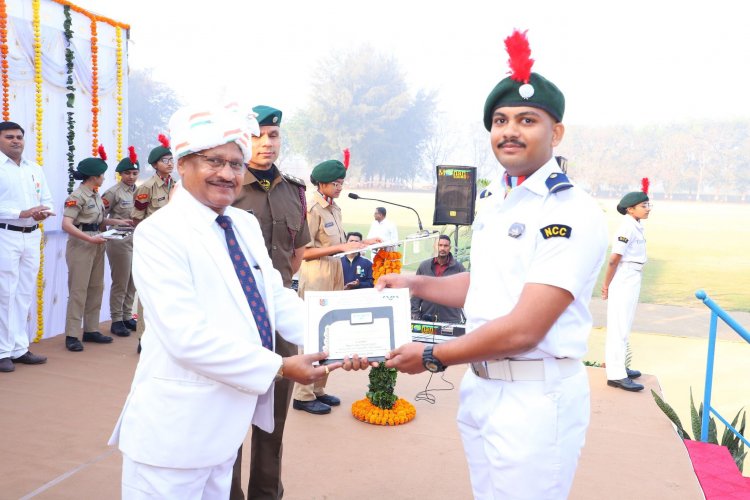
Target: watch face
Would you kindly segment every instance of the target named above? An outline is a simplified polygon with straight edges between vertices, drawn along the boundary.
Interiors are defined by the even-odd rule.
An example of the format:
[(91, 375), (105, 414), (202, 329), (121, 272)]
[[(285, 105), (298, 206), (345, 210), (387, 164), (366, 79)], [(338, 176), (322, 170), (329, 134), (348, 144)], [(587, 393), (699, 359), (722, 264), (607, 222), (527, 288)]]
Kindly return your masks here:
[(434, 373), (438, 372), (439, 368), (439, 367), (434, 361), (430, 360), (431, 361), (426, 361), (424, 365), (427, 370), (433, 373)]

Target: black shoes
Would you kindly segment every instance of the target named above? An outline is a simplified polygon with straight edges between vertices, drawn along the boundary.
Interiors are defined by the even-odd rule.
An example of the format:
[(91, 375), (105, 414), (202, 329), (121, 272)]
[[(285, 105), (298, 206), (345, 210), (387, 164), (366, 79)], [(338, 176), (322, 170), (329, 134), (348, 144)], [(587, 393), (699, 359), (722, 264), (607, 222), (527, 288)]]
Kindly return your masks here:
[(78, 338), (70, 336), (66, 336), (65, 343), (68, 350), (72, 352), (79, 352), (84, 350), (83, 346)]
[(627, 368), (626, 369), (627, 378), (634, 379), (638, 378), (642, 375), (640, 371), (636, 370), (632, 370)]
[(320, 396), (316, 396), (317, 401), (319, 401), (324, 404), (328, 406), (338, 406), (341, 402), (339, 398), (335, 396), (326, 394)]
[(130, 335), (130, 331), (127, 327), (123, 321), (116, 321), (111, 323), (111, 333), (118, 336), (123, 337), (127, 337)]
[(97, 331), (95, 332), (83, 332), (83, 342), (106, 343), (110, 343), (113, 341), (112, 337), (106, 336)]
[(21, 356), (12, 360), (13, 363), (27, 364), (32, 365), (38, 364), (42, 364), (47, 362), (47, 356), (36, 355), (28, 351)]
[(4, 358), (0, 359), (0, 372), (12, 372), (16, 369), (13, 363), (9, 357)]
[(131, 331), (136, 331), (137, 325), (137, 321), (132, 318), (128, 320), (124, 320), (123, 322), (126, 328)]
[(635, 392), (643, 390), (644, 386), (638, 383), (634, 382), (629, 378), (625, 378), (618, 380), (608, 380), (607, 385), (620, 388), (627, 391)]
[(293, 402), (293, 408), (297, 410), (302, 410), (314, 414), (318, 415), (327, 414), (331, 412), (331, 407), (323, 403), (318, 400), (304, 401), (296, 400), (296, 398)]

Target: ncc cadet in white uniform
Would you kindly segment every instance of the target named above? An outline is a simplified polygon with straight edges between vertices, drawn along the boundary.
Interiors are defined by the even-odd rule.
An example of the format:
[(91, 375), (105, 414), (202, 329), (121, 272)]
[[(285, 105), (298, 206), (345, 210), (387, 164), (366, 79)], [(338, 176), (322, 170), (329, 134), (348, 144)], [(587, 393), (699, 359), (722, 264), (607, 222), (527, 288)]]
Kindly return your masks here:
[(641, 376), (640, 371), (627, 368), (625, 361), (628, 341), (639, 297), (641, 283), (642, 269), (647, 260), (645, 234), (641, 220), (649, 217), (651, 207), (647, 193), (648, 180), (643, 179), (643, 190), (626, 194), (617, 205), (618, 212), (624, 215), (623, 220), (616, 232), (612, 242), (612, 252), (608, 262), (602, 289), (602, 298), (608, 300), (607, 309), (607, 333), (605, 351), (607, 385), (634, 392), (642, 390), (644, 386), (632, 380)]
[[(409, 343), (389, 353), (386, 365), (410, 373), (443, 371), (447, 365), (472, 363), (462, 382), (458, 422), (469, 467), (474, 498), (481, 499), (563, 499), (569, 492), (589, 421), (589, 383), (582, 363), (592, 323), (588, 305), (606, 251), (607, 235), (603, 213), (589, 195), (569, 182), (552, 155), (563, 136), (564, 95), (554, 84), (532, 70), (525, 33), (516, 32), (505, 41), (510, 53), (511, 76), (499, 82), (486, 99), (483, 124), (490, 133), (491, 147), (506, 173), (482, 193), (484, 205), (474, 222), (471, 250), (471, 272), (442, 277), (388, 275), (379, 279), (378, 288), (408, 286), (414, 296), (453, 307), (464, 307), (468, 335), (438, 345)], [(512, 48), (521, 47), (522, 59)]]

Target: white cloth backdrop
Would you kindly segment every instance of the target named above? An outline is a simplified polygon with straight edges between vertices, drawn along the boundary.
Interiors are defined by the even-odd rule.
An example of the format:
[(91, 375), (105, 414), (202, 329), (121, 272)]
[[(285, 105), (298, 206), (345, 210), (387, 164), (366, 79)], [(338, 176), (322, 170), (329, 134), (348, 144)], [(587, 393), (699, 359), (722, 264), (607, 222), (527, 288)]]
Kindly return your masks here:
[[(40, 17), (42, 27), (43, 121), (43, 168), (54, 199), (56, 216), (45, 221), (46, 245), (44, 251), (44, 338), (63, 334), (68, 293), (65, 254), (67, 235), (61, 229), (63, 207), (67, 194), (68, 179), (67, 164), (67, 124), (66, 87), (65, 40), (63, 24), (65, 18), (62, 5), (43, 0), (41, 4)], [(32, 9), (31, 0), (20, 0), (7, 3), (10, 89), (10, 119), (24, 127), (26, 143), (24, 157), (36, 162), (35, 86), (34, 82)], [(98, 21), (99, 141), (107, 151), (109, 167), (101, 193), (116, 181), (114, 169), (117, 163), (117, 89), (116, 28), (106, 23)], [(90, 18), (71, 10), (73, 36), (75, 103), (75, 163), (92, 155), (91, 68)], [(123, 125), (122, 136), (123, 156), (127, 154), (127, 31), (121, 28), (123, 59)], [(109, 268), (108, 263), (105, 272), (105, 288), (100, 319), (104, 321), (109, 320)], [(37, 327), (37, 308), (35, 299), (29, 314), (27, 326), (30, 338), (35, 338)]]

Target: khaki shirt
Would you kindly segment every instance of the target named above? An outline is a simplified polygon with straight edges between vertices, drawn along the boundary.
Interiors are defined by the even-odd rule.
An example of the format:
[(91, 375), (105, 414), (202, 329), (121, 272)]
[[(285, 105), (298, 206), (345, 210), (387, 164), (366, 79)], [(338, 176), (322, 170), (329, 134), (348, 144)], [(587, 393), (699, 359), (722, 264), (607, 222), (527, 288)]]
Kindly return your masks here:
[(130, 219), (134, 204), (134, 194), (137, 186), (128, 186), (121, 182), (119, 182), (108, 189), (102, 196), (102, 201), (105, 208), (105, 213), (109, 218), (124, 219)]
[(306, 246), (311, 240), (303, 204), (305, 197), (305, 183), (301, 179), (282, 173), (274, 179), (268, 192), (262, 188), (257, 179), (250, 171), (246, 171), (241, 192), (232, 206), (251, 212), (258, 219), (269, 255), (272, 260), (274, 268), (280, 272), (285, 287), (290, 287), (292, 282), (292, 259), (294, 250)]
[(101, 224), (104, 218), (104, 205), (100, 196), (89, 187), (81, 184), (77, 189), (70, 194), (66, 200), (64, 207), (63, 216), (72, 218), (74, 224)]
[[(323, 248), (343, 243), (347, 240), (344, 232), (340, 207), (335, 204), (330, 204), (321, 196), (319, 192), (315, 191), (308, 210), (307, 222), (311, 232), (312, 241), (307, 244), (307, 248)], [(318, 259), (303, 261), (300, 271), (299, 292), (300, 296), (304, 297), (304, 290), (332, 291), (344, 289), (343, 273), (341, 260), (332, 256), (326, 256)]]
[(162, 207), (166, 205), (169, 200), (170, 190), (174, 188), (174, 181), (170, 178), (168, 184), (163, 181), (156, 173), (135, 190), (134, 199), (134, 206), (131, 214), (131, 218), (141, 220), (146, 218)]

